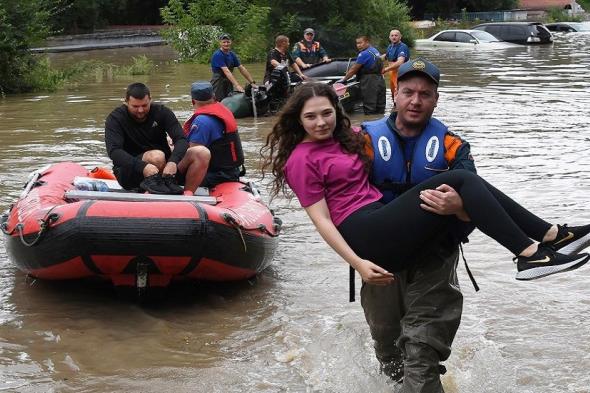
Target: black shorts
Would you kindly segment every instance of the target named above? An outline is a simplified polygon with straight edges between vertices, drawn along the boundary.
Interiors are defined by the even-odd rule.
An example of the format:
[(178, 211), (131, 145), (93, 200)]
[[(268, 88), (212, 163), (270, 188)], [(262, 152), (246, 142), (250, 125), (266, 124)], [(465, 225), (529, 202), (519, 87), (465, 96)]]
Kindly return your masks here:
[[(114, 167), (113, 171), (116, 178), (119, 183), (124, 189), (132, 191), (140, 191), (140, 184), (144, 178), (143, 174), (138, 173), (134, 171), (132, 166), (127, 166), (123, 167)], [(186, 175), (177, 170), (176, 177), (177, 184), (184, 185), (185, 181), (185, 176)], [(139, 158), (141, 159), (141, 155)]]

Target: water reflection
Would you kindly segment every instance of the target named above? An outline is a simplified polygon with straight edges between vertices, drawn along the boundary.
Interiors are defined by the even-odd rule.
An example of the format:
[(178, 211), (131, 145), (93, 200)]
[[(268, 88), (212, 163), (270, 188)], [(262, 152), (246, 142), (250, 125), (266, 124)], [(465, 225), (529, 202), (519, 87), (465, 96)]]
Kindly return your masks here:
[[(235, 288), (180, 288), (158, 307), (144, 308), (119, 300), (108, 286), (32, 282), (12, 267), (2, 245), (0, 256), (0, 391), (145, 391), (278, 392), (282, 391), (339, 392), (388, 392), (393, 389), (378, 372), (360, 305), (347, 303), (347, 268), (320, 238), (296, 202), (280, 198), (272, 205), (285, 224), (274, 266), (251, 285), (246, 283)], [(590, 160), (587, 153), (590, 143), (590, 72), (590, 35), (560, 35), (552, 46), (518, 48), (494, 53), (418, 52), (440, 65), (442, 72), (441, 95), (435, 115), (470, 141), (480, 173), (526, 206), (559, 223), (570, 217), (573, 224), (590, 222)], [(588, 309), (590, 304), (587, 288), (590, 269), (531, 283), (516, 283), (509, 253), (477, 233), (464, 250), (483, 291), (474, 294), (462, 268), (458, 269), (466, 298), (465, 313), (443, 383), (448, 392), (585, 392), (590, 384)], [(111, 164), (104, 153), (103, 118), (121, 101), (126, 86), (136, 78), (122, 77), (112, 80), (92, 81), (50, 94), (32, 94), (0, 99), (0, 209), (5, 209), (18, 195), (29, 172), (51, 162), (73, 160), (90, 166)], [(156, 52), (155, 59), (161, 62), (158, 74), (137, 78), (151, 87), (153, 96), (171, 107), (182, 120), (192, 111), (187, 88), (193, 80), (210, 78), (208, 66), (164, 62), (166, 56)], [(272, 124), (272, 117), (239, 120), (250, 178), (259, 179), (257, 153)], [(127, 49), (107, 55), (120, 60), (139, 53)], [(258, 81), (263, 65), (247, 65)], [(365, 119), (361, 114), (353, 116), (355, 124)], [(53, 61), (70, 61), (68, 56)]]

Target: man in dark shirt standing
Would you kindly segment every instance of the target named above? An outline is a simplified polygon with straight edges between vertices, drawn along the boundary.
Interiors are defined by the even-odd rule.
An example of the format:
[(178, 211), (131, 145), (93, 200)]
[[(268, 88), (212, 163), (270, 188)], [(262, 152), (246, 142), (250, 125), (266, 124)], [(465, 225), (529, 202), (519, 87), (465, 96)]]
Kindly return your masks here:
[(307, 78), (302, 72), (298, 64), (293, 59), (289, 50), (290, 43), (288, 37), (284, 35), (278, 35), (275, 40), (275, 47), (269, 52), (267, 56), (264, 80), (265, 83), (269, 81), (272, 71), (277, 67), (281, 65), (289, 66), (295, 71), (291, 75), (291, 80), (294, 82), (298, 82), (307, 79)]
[[(125, 104), (113, 110), (106, 120), (105, 129), (105, 140), (107, 152), (113, 163), (113, 171), (120, 185), (127, 190), (139, 189), (156, 194), (183, 194), (183, 189), (177, 183), (185, 183), (184, 195), (193, 195), (198, 185), (193, 180), (193, 175), (199, 159), (198, 150), (188, 147), (188, 142), (174, 113), (162, 104), (152, 103), (149, 88), (142, 83), (134, 83), (128, 86), (126, 93)], [(167, 136), (171, 139), (174, 145), (173, 151), (169, 146)]]

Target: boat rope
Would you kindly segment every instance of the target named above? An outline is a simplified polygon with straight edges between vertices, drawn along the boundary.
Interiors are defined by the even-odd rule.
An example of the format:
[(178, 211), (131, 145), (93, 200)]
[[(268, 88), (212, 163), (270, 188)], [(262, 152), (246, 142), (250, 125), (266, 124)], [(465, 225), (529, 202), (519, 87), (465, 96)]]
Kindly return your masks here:
[(236, 219), (228, 213), (224, 213), (220, 215), (224, 220), (227, 223), (236, 229), (238, 232), (242, 241), (242, 244), (244, 248), (244, 252), (247, 252), (247, 248), (245, 240), (241, 229), (245, 229), (242, 225), (238, 223)]
[(237, 220), (231, 215), (227, 213), (224, 213), (220, 215), (227, 223), (233, 226), (242, 230), (249, 231), (253, 231), (257, 230), (261, 232), (266, 234), (271, 237), (279, 237), (279, 232), (282, 226), (282, 221), (280, 218), (273, 216), (273, 226), (276, 232), (272, 232), (268, 230), (267, 226), (261, 223), (256, 226), (250, 227), (246, 227), (237, 222)]
[(52, 210), (57, 206), (53, 206), (52, 208), (48, 210), (44, 218), (39, 220), (39, 226), (40, 228), (35, 239), (29, 242), (25, 240), (24, 233), (24, 223), (19, 223), (10, 231), (8, 231), (6, 223), (2, 223), (2, 232), (10, 236), (17, 231), (22, 244), (28, 247), (32, 247), (40, 241), (42, 237), (50, 227), (51, 224), (59, 219), (59, 215), (56, 213), (52, 213)]

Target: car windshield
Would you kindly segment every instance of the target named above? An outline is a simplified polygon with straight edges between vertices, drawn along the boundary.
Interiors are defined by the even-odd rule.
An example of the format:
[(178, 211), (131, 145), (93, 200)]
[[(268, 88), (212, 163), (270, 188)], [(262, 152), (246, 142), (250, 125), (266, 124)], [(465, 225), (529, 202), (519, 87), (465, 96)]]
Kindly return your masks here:
[(501, 41), (491, 34), (487, 32), (478, 30), (471, 31), (471, 33), (474, 37), (475, 37), (481, 42), (497, 42)]

